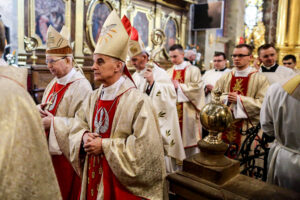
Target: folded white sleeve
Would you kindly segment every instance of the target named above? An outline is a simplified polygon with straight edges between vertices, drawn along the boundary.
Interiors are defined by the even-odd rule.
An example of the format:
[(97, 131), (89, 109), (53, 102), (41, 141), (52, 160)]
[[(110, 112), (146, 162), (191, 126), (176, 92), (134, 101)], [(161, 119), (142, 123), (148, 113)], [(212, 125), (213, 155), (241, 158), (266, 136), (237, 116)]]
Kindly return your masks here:
[(238, 95), (237, 98), (237, 105), (236, 103), (233, 107), (233, 112), (235, 119), (243, 119), (248, 118), (243, 106), (242, 103), (240, 95)]
[(62, 155), (62, 153), (59, 147), (54, 131), (54, 121), (52, 118), (51, 123), (51, 124), (49, 136), (49, 151), (51, 155)]
[(189, 102), (189, 100), (185, 95), (182, 90), (180, 86), (178, 86), (177, 93), (177, 102), (181, 103), (182, 102)]

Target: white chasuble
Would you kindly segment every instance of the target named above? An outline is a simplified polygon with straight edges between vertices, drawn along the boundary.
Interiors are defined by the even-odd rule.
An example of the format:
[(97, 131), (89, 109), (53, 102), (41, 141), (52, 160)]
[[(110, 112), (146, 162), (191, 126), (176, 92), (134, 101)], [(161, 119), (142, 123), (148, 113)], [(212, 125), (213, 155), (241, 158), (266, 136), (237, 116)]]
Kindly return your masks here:
[[(62, 152), (69, 160), (69, 129), (68, 125), (70, 119), (75, 117), (75, 113), (81, 106), (84, 100), (92, 90), (91, 86), (88, 80), (84, 76), (81, 72), (72, 69), (69, 74), (61, 79), (54, 78), (48, 85), (45, 90), (42, 101), (42, 103), (46, 103), (47, 98), (54, 84), (57, 82), (64, 85), (71, 83), (64, 95), (59, 103), (55, 116), (51, 123), (50, 131), (49, 136), (49, 150), (52, 155), (60, 155)], [(67, 129), (61, 129), (64, 127), (68, 127)]]
[[(164, 193), (165, 177), (166, 173), (162, 140), (159, 130), (159, 125), (157, 121), (155, 110), (149, 97), (134, 88), (135, 86), (129, 78), (125, 77), (125, 80), (117, 91), (116, 96), (123, 94), (119, 99), (115, 114), (112, 123), (110, 138), (103, 138), (102, 143), (103, 153), (111, 169), (118, 180), (128, 191), (137, 196), (149, 199), (163, 199)], [(95, 104), (104, 87), (100, 87), (88, 96), (80, 109), (76, 114), (75, 118), (70, 125), (71, 129), (70, 138), (71, 161), (75, 169), (82, 177), (82, 188), (80, 200), (84, 200), (86, 196), (87, 174), (87, 157), (80, 153), (80, 149), (82, 145), (82, 136), (87, 131), (92, 132), (93, 115), (95, 108)], [(101, 180), (98, 190), (98, 194), (97, 199), (103, 199), (103, 184)]]
[(186, 149), (187, 157), (191, 156), (191, 154), (187, 153), (187, 148), (195, 148), (197, 153), (198, 150), (197, 143), (202, 137), (201, 135), (202, 133), (202, 127), (200, 123), (200, 119), (199, 114), (201, 109), (205, 104), (205, 100), (204, 87), (203, 83), (201, 79), (201, 75), (200, 70), (196, 67), (189, 64), (189, 62), (184, 62), (179, 66), (174, 66), (166, 71), (172, 79), (174, 70), (181, 69), (185, 69), (184, 79), (184, 83), (180, 83), (177, 92), (178, 98), (181, 91), (188, 101), (184, 101), (184, 98), (178, 99), (177, 102), (183, 102), (182, 125), (182, 137), (184, 148)]
[[(176, 103), (177, 96), (173, 84), (166, 71), (162, 69), (155, 64), (153, 69), (152, 69), (154, 80), (153, 86), (149, 95), (156, 111), (156, 115), (158, 119), (161, 134), (164, 140), (164, 146), (167, 152), (167, 156), (168, 156), (176, 160), (183, 161), (185, 158), (185, 153), (182, 141), (177, 112)], [(148, 85), (146, 80), (144, 77), (144, 71), (134, 73), (133, 78), (137, 87), (141, 92), (145, 93)], [(167, 161), (167, 172), (172, 172), (176, 171), (176, 166), (174, 167), (169, 163), (175, 161)]]
[[(256, 72), (255, 68), (249, 67), (247, 71), (239, 73), (235, 68), (230, 72), (227, 73), (218, 80), (214, 90), (219, 90), (222, 92), (221, 101), (224, 102), (227, 100), (228, 94), (230, 91), (230, 85), (232, 77), (232, 72), (236, 76), (248, 76), (249, 73), (252, 73), (249, 79), (248, 86), (247, 95), (238, 95), (238, 104), (231, 104), (230, 106), (234, 111), (236, 108), (236, 113), (235, 118), (240, 118), (244, 119), (243, 126), (243, 131), (249, 128), (253, 125), (255, 125), (259, 123), (260, 110), (264, 97), (269, 85), (267, 78), (260, 73)], [(244, 117), (238, 117), (238, 115), (242, 116)], [(214, 99), (214, 94), (213, 97)]]
[(275, 137), (275, 141), (272, 145), (269, 153), (268, 162), (268, 173), (267, 182), (278, 185), (281, 187), (287, 188), (299, 192), (300, 180), (300, 125), (299, 121), (300, 117), (300, 75), (296, 75), (290, 80), (285, 79), (284, 84), (275, 83), (269, 87), (264, 100), (261, 111), (261, 117), (260, 121), (262, 126), (263, 132), (268, 135)]
[(29, 199), (33, 200), (50, 199), (62, 199), (50, 156), (48, 151), (47, 142), (41, 120), (40, 115), (32, 98), (28, 93), (26, 89), (26, 78), (28, 74), (26, 68), (11, 67), (12, 66), (0, 66), (0, 90), (1, 94), (0, 103), (0, 188), (0, 199), (20, 200)]

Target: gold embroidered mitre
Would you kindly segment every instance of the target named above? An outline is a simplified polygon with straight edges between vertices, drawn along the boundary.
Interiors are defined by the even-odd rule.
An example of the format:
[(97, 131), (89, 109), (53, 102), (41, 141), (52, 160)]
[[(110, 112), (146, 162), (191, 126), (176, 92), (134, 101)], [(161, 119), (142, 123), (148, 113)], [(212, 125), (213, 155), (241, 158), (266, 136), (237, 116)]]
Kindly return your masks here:
[(72, 56), (72, 50), (69, 41), (69, 30), (64, 25), (60, 33), (57, 31), (50, 25), (48, 28), (47, 35), (47, 45), (46, 54), (50, 54), (54, 56)]
[(101, 54), (117, 58), (125, 62), (127, 54), (129, 41), (129, 37), (131, 30), (131, 26), (130, 21), (126, 18), (123, 17), (121, 22), (121, 20), (114, 9), (109, 15), (103, 25), (94, 53), (97, 54)]
[(131, 58), (135, 56), (141, 54), (139, 53), (145, 52), (145, 47), (143, 42), (139, 36), (138, 31), (133, 27), (132, 27), (130, 40), (129, 43), (129, 49), (128, 53)]

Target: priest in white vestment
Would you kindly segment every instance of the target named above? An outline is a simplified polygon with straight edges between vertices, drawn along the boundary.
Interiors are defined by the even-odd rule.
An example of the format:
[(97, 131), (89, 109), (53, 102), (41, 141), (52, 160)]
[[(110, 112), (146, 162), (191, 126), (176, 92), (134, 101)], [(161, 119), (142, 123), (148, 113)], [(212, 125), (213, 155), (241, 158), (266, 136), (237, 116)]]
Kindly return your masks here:
[[(70, 119), (74, 118), (76, 113), (81, 106), (85, 98), (92, 90), (90, 83), (85, 77), (81, 70), (74, 67), (72, 51), (69, 39), (70, 34), (67, 28), (63, 27), (60, 33), (55, 30), (52, 26), (49, 26), (47, 34), (47, 39), (46, 60), (47, 66), (50, 71), (55, 77), (47, 86), (43, 95), (42, 102), (38, 107), (40, 111), (46, 133), (49, 143), (49, 151), (52, 156), (53, 163), (62, 194), (64, 200), (77, 198), (80, 192), (80, 186), (81, 182), (79, 177), (71, 166), (69, 159), (70, 155), (69, 148), (69, 134), (68, 129), (60, 129), (69, 123)], [(56, 118), (60, 118), (59, 122)]]
[(214, 69), (213, 69), (206, 71), (202, 77), (203, 83), (204, 81), (205, 99), (205, 104), (210, 103), (211, 99), (211, 92), (213, 89), (217, 81), (227, 72), (232, 71), (226, 67), (226, 60), (227, 62), (226, 55), (222, 52), (215, 52), (213, 59), (213, 64)]
[[(258, 124), (259, 120), (260, 109), (267, 89), (269, 85), (268, 81), (265, 76), (260, 73), (249, 65), (252, 57), (252, 49), (249, 45), (245, 44), (240, 44), (234, 48), (232, 56), (235, 68), (230, 72), (228, 72), (217, 81), (215, 88), (215, 90), (220, 90), (222, 93), (221, 99), (224, 104), (228, 105), (231, 109), (233, 113), (234, 118), (234, 122), (229, 130), (222, 133), (222, 138), (224, 142), (235, 145), (231, 152), (237, 153), (244, 139), (240, 133), (240, 129), (246, 130), (247, 129)], [(238, 155), (234, 154), (230, 154), (230, 150), (228, 156), (235, 158)]]
[(199, 147), (198, 149), (197, 143), (202, 137), (202, 127), (200, 123), (199, 113), (201, 109), (205, 104), (205, 96), (204, 92), (203, 83), (201, 79), (200, 69), (190, 64), (190, 62), (184, 61), (184, 52), (182, 46), (177, 43), (170, 48), (169, 52), (171, 61), (174, 65), (169, 69), (167, 71), (172, 80), (176, 90), (177, 94), (177, 109), (180, 127), (182, 135), (183, 144), (185, 149), (186, 156), (189, 157), (199, 152)]
[[(47, 142), (45, 137), (43, 128), (39, 113), (32, 98), (27, 91), (27, 77), (28, 73), (26, 68), (20, 68), (8, 65), (0, 59), (0, 90), (1, 95), (0, 102), (0, 200), (20, 200), (29, 199), (33, 200), (48, 199), (55, 199), (60, 200), (61, 196), (49, 153), (48, 152)], [(5, 29), (0, 19), (0, 57), (1, 59), (5, 46)]]
[(144, 45), (136, 29), (132, 26), (131, 38), (129, 42), (129, 54), (132, 63), (135, 67), (136, 71), (132, 76), (138, 89), (142, 92), (147, 94), (151, 99), (156, 111), (161, 133), (165, 143), (164, 146), (166, 150), (166, 154), (165, 158), (166, 162), (166, 168), (168, 173), (172, 173), (182, 168), (181, 165), (177, 165), (176, 163), (182, 163), (183, 159), (185, 159), (185, 152), (183, 147), (176, 106), (176, 100), (177, 98), (175, 89), (171, 80), (166, 71), (158, 66), (152, 61), (148, 62), (149, 56), (145, 49)]
[(267, 182), (299, 192), (300, 180), (300, 125), (299, 121), (300, 117), (300, 75), (298, 74), (280, 83), (275, 83), (269, 87), (264, 100), (261, 111), (261, 117), (260, 121), (262, 126), (263, 132), (268, 135), (275, 137), (275, 142), (273, 143), (269, 152), (268, 163), (268, 173)]
[(270, 44), (264, 44), (258, 48), (258, 58), (262, 65), (259, 69), (259, 71), (267, 77), (270, 85), (281, 80), (291, 76), (295, 75), (295, 73), (292, 69), (282, 66), (278, 65), (276, 62), (277, 58), (277, 54), (276, 50), (274, 46)]
[(163, 144), (155, 111), (149, 97), (141, 92), (137, 89), (125, 64), (128, 48), (131, 25), (129, 20), (123, 16), (122, 22), (114, 9), (107, 18), (104, 24), (93, 55), (94, 63), (92, 67), (95, 79), (101, 82), (101, 86), (87, 97), (72, 123), (66, 128), (70, 127), (70, 139), (71, 159), (73, 165), (82, 178), (82, 184), (80, 200), (101, 199), (164, 199), (165, 178), (166, 172), (164, 160)]

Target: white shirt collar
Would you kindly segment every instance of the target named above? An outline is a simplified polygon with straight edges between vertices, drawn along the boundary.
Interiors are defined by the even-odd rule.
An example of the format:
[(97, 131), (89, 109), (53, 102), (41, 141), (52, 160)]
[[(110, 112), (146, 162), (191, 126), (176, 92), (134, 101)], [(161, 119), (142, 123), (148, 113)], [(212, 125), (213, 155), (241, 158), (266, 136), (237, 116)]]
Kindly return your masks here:
[(73, 67), (72, 70), (66, 75), (62, 77), (57, 79), (57, 83), (63, 85), (65, 85), (69, 83), (69, 81), (71, 78), (76, 72), (76, 71)]
[(120, 79), (113, 84), (107, 87), (103, 87), (101, 92), (100, 95), (100, 99), (103, 100), (111, 100), (115, 99), (117, 93), (120, 87), (125, 80), (126, 79), (122, 76), (121, 75)]
[(238, 77), (247, 77), (252, 70), (252, 69), (249, 65), (246, 69), (242, 70), (236, 70), (235, 72), (235, 76)]
[(147, 69), (146, 66), (144, 69), (138, 72), (138, 74), (144, 78), (144, 74)]
[(182, 70), (186, 67), (190, 65), (191, 64), (187, 61), (183, 61), (182, 63), (178, 65), (174, 65), (174, 69), (177, 70)]

